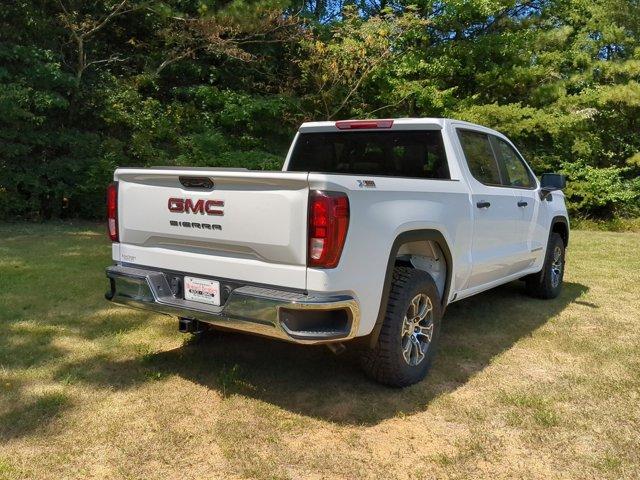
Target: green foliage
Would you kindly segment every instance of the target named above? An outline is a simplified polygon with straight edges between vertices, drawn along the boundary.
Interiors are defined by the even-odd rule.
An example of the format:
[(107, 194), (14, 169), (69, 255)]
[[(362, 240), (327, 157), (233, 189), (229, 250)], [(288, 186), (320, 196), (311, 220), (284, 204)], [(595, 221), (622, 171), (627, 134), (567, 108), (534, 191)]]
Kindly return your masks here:
[(473, 0), (375, 2), (242, 0), (220, 3), (207, 0), (156, 1), (128, 0), (39, 0), (35, 2), (9, 2), (0, 13), (0, 219), (102, 216), (104, 190), (116, 166), (185, 165), (279, 169), (297, 124), (306, 119), (414, 116), (450, 116), (494, 127), (513, 139), (537, 172), (561, 171), (569, 175), (568, 202), (573, 215), (603, 218), (638, 215), (640, 162), (640, 6), (637, 0)]
[(69, 107), (68, 91), (73, 83), (72, 77), (64, 72), (51, 51), (38, 48), (1, 43), (0, 48), (0, 135), (0, 212), (6, 215), (37, 215), (45, 218), (61, 214), (54, 204), (61, 206), (65, 188), (68, 184), (77, 180), (73, 178), (84, 161), (83, 156), (94, 142), (93, 135), (64, 125), (63, 119)]
[[(70, 217), (98, 218), (104, 211), (104, 190), (117, 166), (189, 165), (279, 169), (295, 122), (295, 100), (277, 88), (279, 67), (270, 66), (269, 56), (284, 55), (281, 41), (269, 30), (284, 31), (290, 26), (269, 13), (269, 2), (263, 2), (258, 10), (243, 2), (233, 2), (221, 10), (200, 1), (173, 2), (101, 1), (93, 3), (43, 0), (36, 5), (20, 2), (2, 8), (0, 24), (5, 33), (0, 44), (0, 219)], [(265, 13), (265, 19), (248, 21), (247, 10)], [(243, 82), (228, 81), (237, 76), (243, 77)]]
[(423, 19), (413, 13), (413, 9), (408, 9), (401, 15), (395, 15), (390, 9), (383, 11), (381, 15), (366, 19), (361, 17), (354, 6), (345, 7), (343, 20), (335, 24), (326, 40), (317, 37), (304, 40), (302, 44), (304, 52), (299, 61), (305, 92), (304, 98), (315, 116), (331, 119), (349, 112), (349, 108), (357, 116), (366, 115), (371, 108), (371, 101), (376, 99), (376, 92), (391, 90), (389, 68), (397, 62), (401, 62), (403, 56), (410, 55), (413, 47), (411, 40), (426, 23)]
[(640, 176), (633, 179), (625, 179), (625, 174), (630, 170), (616, 167), (597, 168), (581, 163), (566, 163), (562, 171), (571, 179), (565, 192), (569, 201), (570, 210), (575, 214), (599, 218), (609, 218), (614, 215), (621, 216), (640, 216)]

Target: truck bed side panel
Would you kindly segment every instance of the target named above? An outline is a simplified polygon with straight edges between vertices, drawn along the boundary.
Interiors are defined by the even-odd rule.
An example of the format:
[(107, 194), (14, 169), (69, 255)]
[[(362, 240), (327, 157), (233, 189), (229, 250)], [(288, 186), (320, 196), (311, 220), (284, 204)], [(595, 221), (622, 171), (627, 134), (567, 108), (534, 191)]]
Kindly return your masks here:
[[(325, 270), (309, 268), (307, 276), (307, 288), (311, 291), (328, 291), (349, 293), (359, 300), (362, 315), (359, 335), (368, 334), (372, 329), (378, 314), (388, 259), (395, 238), (405, 231), (431, 229), (439, 231), (447, 241), (456, 264), (450, 290), (450, 296), (465, 282), (470, 268), (469, 255), (472, 229), (471, 209), (467, 184), (457, 181), (345, 175), (330, 175), (310, 173), (309, 178), (310, 188), (345, 192), (349, 195), (351, 213), (348, 234), (339, 265), (334, 269)], [(358, 180), (366, 180), (375, 182), (375, 188), (360, 188)]]

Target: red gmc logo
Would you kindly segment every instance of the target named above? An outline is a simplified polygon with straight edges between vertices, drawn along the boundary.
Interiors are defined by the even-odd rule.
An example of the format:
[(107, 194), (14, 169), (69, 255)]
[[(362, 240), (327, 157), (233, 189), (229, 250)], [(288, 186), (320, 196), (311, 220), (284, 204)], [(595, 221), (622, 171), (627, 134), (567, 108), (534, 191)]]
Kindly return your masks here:
[(224, 211), (216, 207), (224, 207), (224, 201), (220, 200), (204, 200), (202, 199), (195, 201), (191, 199), (175, 198), (169, 198), (168, 203), (168, 208), (171, 213), (189, 213), (218, 216), (224, 216)]

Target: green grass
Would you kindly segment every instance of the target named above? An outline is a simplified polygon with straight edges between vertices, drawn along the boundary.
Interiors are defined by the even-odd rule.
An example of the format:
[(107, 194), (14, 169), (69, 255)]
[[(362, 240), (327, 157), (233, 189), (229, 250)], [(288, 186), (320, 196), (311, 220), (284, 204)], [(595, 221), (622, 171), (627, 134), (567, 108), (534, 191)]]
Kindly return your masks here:
[(576, 218), (571, 221), (573, 228), (579, 229), (604, 231), (627, 232), (640, 232), (640, 218), (632, 218), (616, 217), (608, 220), (581, 218)]
[(440, 353), (429, 377), (419, 384), (399, 391), (368, 382), (351, 359), (334, 356), (324, 347), (304, 347), (247, 336), (220, 333), (197, 343), (177, 333), (176, 324), (169, 318), (112, 306), (104, 300), (104, 267), (110, 263), (110, 249), (102, 225), (0, 225), (0, 479), (45, 478), (345, 478), (636, 478), (640, 467), (640, 254), (640, 234), (572, 231), (565, 288), (559, 299), (544, 302), (526, 297), (518, 281), (450, 306), (444, 319)]

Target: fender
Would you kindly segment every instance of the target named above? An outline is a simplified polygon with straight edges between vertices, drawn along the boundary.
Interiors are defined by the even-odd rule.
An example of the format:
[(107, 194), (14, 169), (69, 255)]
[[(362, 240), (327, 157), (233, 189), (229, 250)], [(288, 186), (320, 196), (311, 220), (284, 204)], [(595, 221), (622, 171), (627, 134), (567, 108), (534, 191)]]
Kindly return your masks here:
[[(524, 278), (533, 278), (540, 273), (544, 267), (544, 262), (547, 257), (549, 245), (551, 239), (551, 235), (556, 231), (555, 229), (556, 225), (563, 225), (566, 229), (566, 238), (563, 238), (565, 245), (565, 249), (568, 245), (569, 241), (569, 225), (567, 217), (560, 215), (553, 217), (550, 224), (549, 229), (547, 242), (545, 246), (545, 251), (543, 259), (543, 264), (540, 271), (536, 273), (528, 275), (528, 276)], [(539, 280), (542, 281), (541, 277)]]
[(453, 263), (450, 249), (444, 237), (440, 231), (436, 230), (427, 229), (425, 230), (417, 230), (407, 231), (399, 234), (394, 241), (390, 251), (387, 264), (379, 310), (375, 325), (369, 337), (369, 342), (372, 349), (376, 345), (386, 312), (386, 308), (391, 288), (392, 276), (393, 271), (397, 254), (401, 246), (406, 243), (421, 241), (432, 241), (436, 242), (444, 254), (446, 262), (446, 276), (445, 285), (441, 302), (444, 311), (447, 304), (452, 276), (453, 268)]

